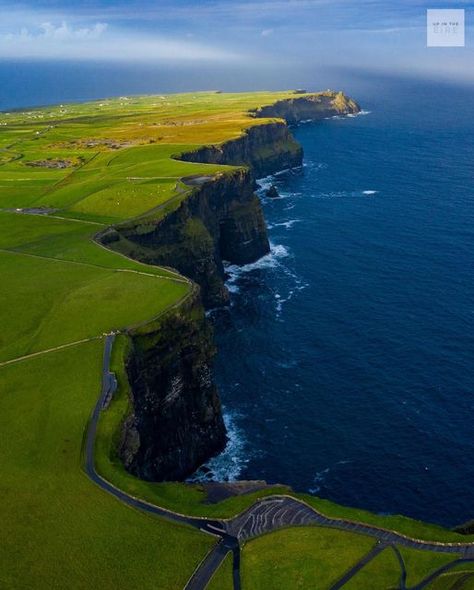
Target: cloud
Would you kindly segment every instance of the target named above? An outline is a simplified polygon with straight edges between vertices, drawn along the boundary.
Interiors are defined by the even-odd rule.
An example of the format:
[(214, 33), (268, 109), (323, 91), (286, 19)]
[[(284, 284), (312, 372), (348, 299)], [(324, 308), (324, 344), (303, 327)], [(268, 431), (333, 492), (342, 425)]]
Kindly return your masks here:
[(112, 28), (107, 23), (97, 22), (87, 26), (74, 26), (65, 21), (58, 24), (46, 21), (37, 27), (23, 27), (15, 33), (0, 33), (0, 58), (31, 59), (95, 60), (116, 61), (200, 61), (234, 61), (240, 59), (240, 54), (215, 46), (188, 40), (190, 35), (176, 35), (172, 37), (148, 33), (141, 34), (129, 29)]
[(268, 28), (270, 29), (265, 29), (261, 31), (261, 35), (262, 37), (266, 37), (272, 35), (274, 31), (274, 29)]
[(96, 23), (91, 27), (73, 28), (63, 21), (60, 25), (55, 25), (49, 22), (42, 23), (35, 33), (23, 26), (18, 33), (9, 33), (0, 35), (0, 40), (8, 41), (13, 44), (18, 43), (32, 42), (44, 40), (52, 40), (67, 41), (76, 39), (80, 40), (87, 39), (97, 39), (105, 32), (108, 26), (106, 23)]
[(66, 40), (71, 39), (95, 39), (101, 36), (106, 30), (108, 26), (107, 23), (97, 23), (90, 27), (86, 27), (75, 29), (69, 26), (66, 22), (62, 22), (58, 27), (48, 22), (42, 24), (41, 27), (42, 32), (40, 36), (52, 39)]

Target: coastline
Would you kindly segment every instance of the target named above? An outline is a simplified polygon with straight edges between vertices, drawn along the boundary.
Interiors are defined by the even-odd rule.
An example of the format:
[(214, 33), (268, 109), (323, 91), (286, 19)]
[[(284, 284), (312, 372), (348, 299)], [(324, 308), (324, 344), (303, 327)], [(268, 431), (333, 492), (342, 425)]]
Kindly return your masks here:
[[(151, 217), (120, 225), (99, 234), (97, 240), (106, 246), (139, 261), (173, 268), (199, 284), (204, 305), (208, 309), (228, 304), (229, 294), (225, 282), (224, 260), (239, 267), (256, 264), (262, 257), (272, 255), (259, 198), (253, 193), (257, 186), (256, 175), (263, 178), (303, 165), (303, 150), (290, 133), (288, 121), (294, 126), (311, 114), (314, 121), (336, 116), (360, 113), (359, 105), (341, 93), (328, 92), (317, 95), (277, 102), (275, 106), (255, 111), (254, 116), (270, 120), (245, 130), (240, 138), (225, 141), (219, 146), (205, 146), (192, 152), (186, 152), (176, 157), (188, 161), (241, 166), (208, 178), (204, 177), (186, 183), (193, 187), (177, 209), (155, 221)], [(176, 349), (164, 366), (159, 359), (163, 356), (154, 343), (160, 339), (159, 330), (132, 339), (132, 353), (127, 362), (133, 411), (125, 421), (121, 435), (120, 454), (130, 472), (151, 481), (185, 479), (195, 473), (196, 469), (224, 450), (227, 442), (218, 393), (213, 384), (211, 364), (215, 350), (206, 345), (204, 357), (198, 353), (198, 343), (193, 358), (184, 364), (178, 361), (187, 342), (176, 341), (168, 330), (167, 346)], [(171, 466), (179, 455), (181, 468), (176, 472), (160, 466), (164, 461)], [(204, 374), (191, 387), (190, 374)], [(155, 431), (167, 433), (157, 446)], [(177, 422), (184, 430), (176, 433), (171, 425)], [(201, 423), (195, 424), (195, 415), (202, 415)], [(163, 403), (166, 399), (166, 416), (163, 418)], [(156, 399), (158, 379), (161, 384)], [(142, 366), (138, 373), (133, 367)]]

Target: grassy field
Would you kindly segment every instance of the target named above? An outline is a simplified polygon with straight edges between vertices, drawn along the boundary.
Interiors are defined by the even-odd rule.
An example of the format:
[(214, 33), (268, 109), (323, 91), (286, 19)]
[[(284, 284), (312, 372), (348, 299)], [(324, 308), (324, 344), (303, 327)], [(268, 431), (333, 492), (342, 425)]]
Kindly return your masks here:
[(171, 156), (210, 143), (218, 143), (241, 135), (244, 129), (252, 125), (265, 124), (266, 120), (251, 118), (247, 115), (248, 109), (271, 103), (278, 99), (291, 96), (290, 92), (276, 93), (221, 94), (211, 92), (160, 97), (136, 97), (37, 109), (27, 112), (0, 113), (0, 208), (45, 207), (55, 209), (58, 215), (106, 224), (128, 219), (158, 208), (178, 195), (176, 184), (182, 176), (196, 174), (211, 174), (226, 167), (180, 161)]
[[(97, 245), (93, 236), (110, 225), (146, 215), (158, 218), (185, 199), (190, 189), (179, 181), (184, 175), (224, 173), (229, 167), (183, 162), (172, 157), (181, 152), (238, 137), (248, 126), (265, 124), (269, 121), (249, 117), (247, 111), (290, 96), (291, 92), (234, 94), (202, 93), (167, 96), (128, 97), (0, 114), (0, 286), (2, 330), (0, 336), (0, 426), (3, 444), (0, 452), (2, 539), (0, 554), (0, 587), (8, 590), (85, 589), (181, 588), (216, 539), (190, 529), (131, 510), (92, 484), (82, 470), (82, 446), (87, 422), (100, 391), (104, 333), (153, 322), (191, 293), (191, 283), (170, 270), (141, 264)], [(282, 531), (250, 542), (243, 551), (243, 582), (245, 588), (310, 588), (314, 578), (327, 585), (371, 547), (374, 540), (342, 532), (314, 528)], [(124, 361), (129, 343), (127, 335), (119, 335), (113, 352), (112, 367), (119, 379), (119, 391), (99, 422), (96, 452), (97, 470), (120, 488), (162, 506), (194, 515), (232, 517), (263, 495), (288, 491), (272, 489), (208, 505), (201, 487), (174, 483), (156, 484), (141, 481), (126, 473), (116, 455), (116, 439), (129, 403)], [(325, 514), (386, 526), (418, 538), (465, 541), (465, 537), (402, 517), (381, 517), (314, 498), (304, 498)], [(438, 562), (439, 556), (405, 554), (413, 584)], [(232, 561), (228, 558), (213, 578), (210, 588), (231, 588)], [(392, 560), (384, 552), (370, 567), (387, 564), (373, 574), (389, 580)]]
[[(359, 534), (354, 534), (317, 527), (285, 529), (260, 537), (247, 543), (242, 552), (242, 585), (244, 590), (302, 588), (314, 588), (318, 590), (327, 590), (367, 553), (374, 545), (374, 540)], [(400, 563), (394, 550), (388, 546), (348, 581), (344, 587), (348, 590), (393, 590), (400, 587), (401, 571)], [(455, 560), (457, 556), (398, 547), (407, 571), (406, 584), (411, 589), (439, 568)], [(447, 589), (451, 587), (448, 581), (457, 579), (468, 572), (474, 572), (474, 564), (461, 564), (456, 566), (452, 573), (443, 577), (434, 588)]]
[(244, 589), (263, 590), (270, 588), (277, 590), (317, 588), (322, 590), (328, 588), (365, 554), (374, 546), (374, 540), (360, 535), (316, 527), (306, 527), (281, 530), (258, 538), (245, 545), (242, 554), (242, 585)]
[(0, 426), (2, 433), (2, 450), (0, 454), (2, 531), (2, 546), (0, 552), (0, 587), (21, 589), (72, 588), (76, 589), (159, 588), (181, 589), (197, 564), (214, 542), (211, 538), (198, 532), (153, 518), (124, 506), (90, 482), (81, 469), (81, 450), (85, 428), (100, 387), (102, 342), (96, 341), (5, 367), (0, 372)]

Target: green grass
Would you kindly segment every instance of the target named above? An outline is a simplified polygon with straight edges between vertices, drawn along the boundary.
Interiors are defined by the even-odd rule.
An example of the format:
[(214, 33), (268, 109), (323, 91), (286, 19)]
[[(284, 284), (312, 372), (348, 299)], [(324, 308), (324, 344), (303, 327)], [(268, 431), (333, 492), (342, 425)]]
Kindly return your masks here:
[(444, 554), (417, 550), (409, 548), (401, 547), (399, 549), (405, 564), (407, 572), (407, 586), (414, 586), (435, 570), (455, 560), (458, 556), (450, 554)]
[[(365, 554), (374, 546), (374, 538), (321, 527), (306, 527), (302, 528), (285, 529), (250, 541), (244, 548), (242, 555), (242, 577), (244, 590), (264, 588), (316, 588), (320, 590), (328, 589)], [(382, 590), (398, 589), (401, 577), (401, 567), (394, 550), (388, 546), (350, 579), (344, 587), (348, 590), (366, 590), (373, 587)], [(407, 572), (406, 584), (408, 588), (413, 587), (442, 566), (454, 560), (459, 556), (399, 547)], [(462, 564), (452, 571), (474, 571), (474, 566)], [(440, 583), (439, 588), (448, 588)]]
[(212, 577), (209, 583), (206, 587), (206, 590), (233, 590), (233, 557), (232, 553), (228, 553), (224, 560), (221, 564), (218, 569)]
[[(189, 289), (187, 284), (131, 272), (121, 272), (80, 263), (73, 263), (16, 253), (4, 252), (0, 254), (0, 270), (3, 279), (0, 288), (0, 296), (6, 309), (13, 311), (4, 318), (0, 343), (0, 360), (6, 360), (83, 339), (96, 337), (111, 329), (122, 329), (134, 324), (144, 322), (157, 315), (186, 294)], [(21, 325), (16, 314), (16, 309), (21, 309)]]
[(241, 572), (243, 590), (279, 590), (316, 588), (320, 590), (327, 589), (374, 546), (374, 540), (361, 535), (317, 527), (305, 527), (281, 530), (252, 540), (245, 545), (242, 552)]
[(128, 508), (90, 482), (81, 469), (81, 450), (86, 425), (100, 389), (102, 342), (93, 342), (2, 368), (0, 372), (0, 427), (2, 434), (2, 450), (0, 454), (2, 539), (0, 555), (0, 586), (5, 589), (32, 589), (69, 588), (88, 590), (92, 588), (111, 589), (124, 588), (137, 590), (163, 588), (181, 590), (194, 568), (210, 548), (214, 540), (205, 535)]
[[(388, 548), (378, 555), (361, 570), (354, 575), (345, 585), (344, 590), (367, 590), (371, 588), (379, 590), (394, 590), (399, 588), (401, 576), (401, 570), (399, 562), (396, 555), (392, 549)], [(375, 580), (377, 584), (375, 587)]]
[(470, 563), (466, 564), (460, 564), (454, 567), (446, 573), (441, 575), (438, 577), (426, 587), (426, 590), (474, 590), (474, 564)]
[(416, 520), (400, 515), (378, 515), (362, 509), (348, 507), (337, 504), (328, 500), (304, 494), (298, 496), (323, 514), (330, 517), (350, 520), (360, 522), (395, 531), (412, 538), (429, 541), (452, 542), (464, 543), (474, 541), (474, 535), (462, 535), (449, 530), (437, 525)]

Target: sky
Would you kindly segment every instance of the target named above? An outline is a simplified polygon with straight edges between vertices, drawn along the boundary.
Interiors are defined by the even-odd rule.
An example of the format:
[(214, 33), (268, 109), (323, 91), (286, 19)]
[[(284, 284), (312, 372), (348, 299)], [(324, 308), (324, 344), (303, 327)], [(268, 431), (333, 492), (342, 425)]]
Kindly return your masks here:
[[(295, 72), (333, 68), (349, 68), (353, 71), (393, 73), (409, 76), (474, 83), (474, 1), (406, 0), (247, 0), (116, 0), (52, 1), (24, 2), (0, 0), (0, 65), (14, 61), (20, 69), (23, 62), (94, 64), (101, 68), (122, 66), (130, 67), (154, 66), (177, 71), (199, 68), (203, 75), (203, 85), (208, 80), (218, 84), (220, 71), (224, 87), (231, 71), (234, 80), (262, 77), (266, 85), (273, 76), (295, 78)], [(426, 48), (426, 8), (464, 8), (466, 16), (466, 47)]]

